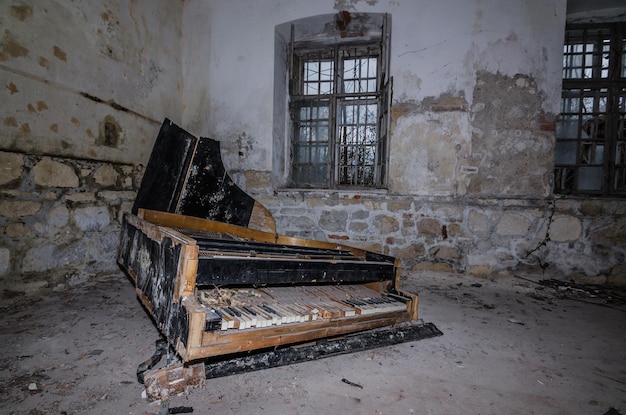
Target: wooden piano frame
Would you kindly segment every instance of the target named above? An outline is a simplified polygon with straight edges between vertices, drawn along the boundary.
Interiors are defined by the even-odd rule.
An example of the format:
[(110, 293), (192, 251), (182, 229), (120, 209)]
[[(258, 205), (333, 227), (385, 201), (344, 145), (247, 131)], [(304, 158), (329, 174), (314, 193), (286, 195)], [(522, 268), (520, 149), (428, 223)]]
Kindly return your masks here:
[[(165, 118), (158, 135), (131, 213), (124, 214), (118, 249), (117, 261), (134, 283), (137, 294), (164, 338), (157, 340), (156, 354), (138, 367), (137, 376), (151, 399), (164, 399), (189, 387), (202, 385), (206, 378), (236, 373), (430, 337), (443, 334), (433, 325), (418, 323), (418, 295), (400, 290), (400, 260), (392, 257), (340, 244), (278, 235), (271, 212), (234, 183), (222, 162), (219, 142), (208, 138), (197, 138)], [(237, 295), (247, 291), (262, 295), (271, 292), (272, 304), (263, 302), (247, 306), (215, 305), (210, 300), (221, 301), (223, 292)], [(278, 292), (307, 294), (304, 303), (296, 302), (283, 307)], [(310, 310), (310, 315), (283, 322), (286, 313)], [(164, 368), (152, 370), (166, 352), (169, 364)], [(261, 317), (262, 324), (251, 324), (255, 317)], [(247, 320), (239, 320), (238, 311)], [(332, 308), (339, 303), (339, 313)]]
[[(159, 329), (184, 362), (299, 343), (413, 321), (418, 319), (418, 295), (399, 290), (400, 268), (397, 259), (376, 254), (349, 246), (286, 236), (201, 218), (143, 209), (139, 209), (137, 216), (128, 212), (124, 217), (118, 253), (118, 262), (134, 282), (138, 296), (151, 315)], [(340, 272), (333, 274), (322, 273), (323, 277), (295, 275), (289, 280), (280, 280), (281, 284), (339, 284), (347, 281), (360, 283), (379, 293), (393, 293), (394, 297), (404, 299), (406, 310), (346, 317), (327, 318), (304, 322), (241, 330), (221, 330), (208, 327), (207, 308), (200, 303), (196, 294), (198, 280), (211, 278), (198, 273), (200, 249), (195, 239), (185, 234), (183, 230), (189, 230), (224, 234), (249, 241), (287, 246), (294, 246), (349, 251), (355, 262), (372, 259), (375, 264), (381, 263), (380, 268), (374, 265), (372, 272), (341, 273), (341, 263), (332, 263), (340, 267)], [(270, 273), (255, 284), (271, 284), (276, 283)], [(325, 275), (332, 280), (320, 281)]]

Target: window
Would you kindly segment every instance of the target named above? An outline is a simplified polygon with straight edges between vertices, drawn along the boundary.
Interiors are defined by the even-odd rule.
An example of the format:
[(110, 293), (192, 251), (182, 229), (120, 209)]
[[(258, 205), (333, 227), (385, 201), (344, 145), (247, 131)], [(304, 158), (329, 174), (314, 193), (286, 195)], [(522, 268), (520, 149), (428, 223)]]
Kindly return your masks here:
[(555, 192), (563, 194), (580, 194), (610, 196), (626, 196), (626, 22), (600, 25), (569, 25), (566, 29), (563, 63), (563, 83), (560, 118), (557, 124), (555, 159)]
[(290, 80), (290, 98), (289, 109), (291, 118), (290, 179), (292, 186), (307, 188), (383, 188), (386, 184), (389, 104), (390, 83), (387, 79), (387, 62), (384, 37), (385, 29), (384, 24), (378, 30), (379, 35), (373, 39), (369, 36), (366, 42), (361, 40), (362, 36), (330, 42), (292, 42)]

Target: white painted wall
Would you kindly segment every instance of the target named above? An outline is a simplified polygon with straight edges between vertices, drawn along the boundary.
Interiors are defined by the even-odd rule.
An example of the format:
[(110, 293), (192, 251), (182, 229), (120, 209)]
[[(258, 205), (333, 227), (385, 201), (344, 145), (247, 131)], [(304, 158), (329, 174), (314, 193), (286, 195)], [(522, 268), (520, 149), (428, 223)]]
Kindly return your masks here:
[[(566, 0), (533, 0), (527, 1), (471, 0), (417, 1), (413, 0), (365, 1), (301, 0), (279, 1), (215, 0), (210, 2), (199, 0), (190, 0), (185, 2), (183, 21), (185, 75), (185, 125), (194, 132), (221, 140), (225, 163), (234, 170), (254, 170), (267, 171), (272, 169), (272, 116), (274, 81), (274, 27), (287, 21), (346, 9), (352, 12), (389, 12), (392, 16), (391, 74), (394, 78), (394, 103), (418, 102), (429, 96), (437, 96), (449, 92), (456, 96), (462, 95), (471, 103), (477, 71), (484, 70), (510, 76), (521, 73), (534, 77), (543, 96), (543, 109), (550, 114), (558, 112), (560, 86), (562, 42), (565, 18)], [(470, 132), (465, 122), (459, 122), (464, 125), (459, 133), (468, 136)]]
[[(0, 148), (11, 151), (130, 163), (146, 163), (158, 128), (164, 117), (181, 118), (182, 106), (180, 45), (183, 2), (164, 0), (107, 0), (103, 1), (37, 0), (10, 1), (4, 0), (0, 2), (0, 103), (0, 119), (3, 123), (0, 132)], [(106, 115), (113, 116), (121, 127), (122, 139), (117, 149), (97, 144), (100, 125)], [(119, 111), (110, 104), (125, 108), (129, 111)], [(84, 93), (101, 101), (85, 98)]]

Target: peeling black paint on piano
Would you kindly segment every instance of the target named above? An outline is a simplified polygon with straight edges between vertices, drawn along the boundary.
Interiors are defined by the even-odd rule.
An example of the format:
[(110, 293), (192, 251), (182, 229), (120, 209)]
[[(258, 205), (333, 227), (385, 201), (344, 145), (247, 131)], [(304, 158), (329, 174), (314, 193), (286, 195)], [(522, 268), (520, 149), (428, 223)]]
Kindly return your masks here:
[(222, 162), (219, 141), (207, 138), (200, 138), (182, 195), (177, 213), (185, 215), (206, 218), (226, 223), (242, 226), (247, 226), (251, 216), (255, 201), (246, 193), (236, 185), (228, 174)]
[(395, 277), (395, 268), (393, 264), (377, 262), (312, 260), (296, 259), (291, 260), (283, 258), (278, 259), (251, 257), (238, 257), (216, 256), (211, 258), (200, 258), (198, 266), (198, 273), (196, 281), (197, 286), (218, 285), (256, 285), (279, 284), (338, 283), (356, 283), (391, 280)]
[(394, 327), (387, 327), (349, 335), (337, 338), (320, 340), (313, 344), (293, 346), (287, 346), (270, 350), (263, 350), (252, 354), (248, 353), (226, 358), (209, 359), (205, 360), (205, 371), (207, 379), (215, 378), (302, 362), (340, 355), (429, 338), (444, 335), (432, 322), (423, 324), (410, 324)]
[(144, 208), (167, 212), (174, 212), (180, 198), (189, 166), (191, 162), (198, 139), (173, 123), (169, 119), (165, 119), (161, 127), (156, 140), (132, 209), (133, 214), (137, 214), (138, 208)]
[(134, 278), (136, 287), (144, 294), (150, 304), (144, 304), (164, 335), (175, 345), (178, 339), (186, 346), (188, 334), (188, 318), (186, 310), (181, 304), (174, 302), (174, 294), (179, 257), (181, 253), (181, 245), (174, 243), (172, 239), (166, 236), (159, 241), (152, 239), (138, 228), (139, 218), (126, 214), (123, 219), (118, 261)]
[(219, 141), (208, 138), (197, 138), (166, 118), (163, 123), (156, 140), (139, 189), (132, 211), (135, 215), (140, 207), (142, 208), (209, 219), (240, 226), (248, 226), (254, 206), (255, 200), (235, 184), (226, 171), (221, 158)]

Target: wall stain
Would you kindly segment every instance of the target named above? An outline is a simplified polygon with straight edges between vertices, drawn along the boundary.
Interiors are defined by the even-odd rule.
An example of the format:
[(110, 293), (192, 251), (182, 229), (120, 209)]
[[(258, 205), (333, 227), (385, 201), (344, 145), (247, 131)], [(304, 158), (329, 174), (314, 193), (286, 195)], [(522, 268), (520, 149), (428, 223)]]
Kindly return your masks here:
[(54, 56), (63, 61), (67, 61), (67, 55), (60, 47), (56, 46), (54, 46), (53, 50)]
[(10, 58), (15, 58), (24, 56), (28, 55), (29, 50), (25, 48), (14, 38), (12, 34), (9, 30), (5, 30), (3, 37), (1, 42), (0, 40), (0, 62), (6, 61)]
[(35, 113), (37, 112), (34, 106), (33, 106), (30, 102), (27, 106), (29, 112), (31, 113)]
[(92, 131), (90, 130), (92, 129), (87, 129), (86, 132), (87, 136), (91, 138), (94, 138), (95, 137)]
[(33, 11), (31, 7), (30, 6), (22, 5), (12, 5), (10, 10), (11, 16), (15, 18), (20, 21), (24, 21), (33, 15)]
[(23, 123), (20, 127), (20, 131), (23, 133), (31, 133), (31, 131), (30, 127), (28, 123)]
[(11, 127), (16, 127), (18, 126), (16, 118), (11, 116), (12, 117), (7, 117), (3, 120), (3, 124), (6, 126)]
[(76, 117), (72, 117), (71, 119), (71, 123), (77, 126), (80, 126), (80, 122)]
[(38, 60), (39, 65), (44, 68), (48, 69), (50, 68), (49, 63), (49, 61), (45, 58), (40, 56)]
[(10, 83), (6, 85), (7, 89), (9, 90), (11, 95), (15, 94), (15, 93), (19, 92), (19, 91), (16, 85), (12, 82), (10, 82)]
[(48, 107), (45, 101), (40, 100), (40, 101), (37, 102), (37, 110), (40, 111), (48, 110)]
[(85, 92), (79, 92), (80, 95), (97, 103), (105, 104), (118, 111), (129, 113), (146, 120), (155, 124), (161, 124), (161, 122), (148, 117), (127, 108), (119, 104), (112, 100), (108, 100), (106, 101), (98, 97), (92, 95)]
[(58, 133), (58, 124), (56, 123), (52, 123), (54, 124), (51, 124), (49, 128), (50, 128), (50, 130), (56, 133)]
[(104, 119), (99, 126), (99, 136), (97, 140), (96, 139), (96, 144), (109, 147), (117, 148), (120, 140), (121, 132), (121, 128), (119, 124), (112, 115), (107, 115)]

